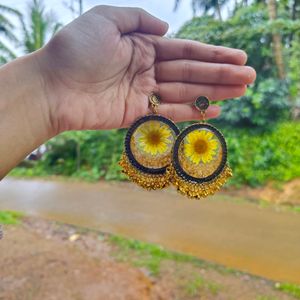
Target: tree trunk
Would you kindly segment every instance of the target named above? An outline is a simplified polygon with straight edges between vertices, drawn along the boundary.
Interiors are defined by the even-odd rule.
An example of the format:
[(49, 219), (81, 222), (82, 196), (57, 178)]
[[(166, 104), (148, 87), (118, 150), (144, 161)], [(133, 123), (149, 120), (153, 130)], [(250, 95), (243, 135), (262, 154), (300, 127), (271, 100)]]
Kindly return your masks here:
[[(273, 52), (276, 65), (278, 73), (278, 78), (281, 79), (285, 79), (285, 71), (283, 57), (282, 48), (281, 37), (279, 33), (274, 33), (272, 34), (273, 48)], [(276, 0), (268, 0), (267, 2), (269, 15), (269, 19), (272, 21), (276, 20), (277, 16), (276, 9)]]
[(79, 171), (80, 171), (81, 163), (81, 152), (80, 143), (81, 142), (77, 141), (76, 148), (76, 170)]
[(82, 15), (83, 11), (83, 0), (79, 0), (79, 14)]
[(292, 17), (292, 20), (296, 20), (297, 14), (297, 9), (300, 5), (300, 0), (294, 0), (292, 7), (292, 15), (291, 13)]
[(220, 6), (219, 1), (217, 1), (216, 8), (216, 10), (219, 20), (222, 21), (222, 15)]

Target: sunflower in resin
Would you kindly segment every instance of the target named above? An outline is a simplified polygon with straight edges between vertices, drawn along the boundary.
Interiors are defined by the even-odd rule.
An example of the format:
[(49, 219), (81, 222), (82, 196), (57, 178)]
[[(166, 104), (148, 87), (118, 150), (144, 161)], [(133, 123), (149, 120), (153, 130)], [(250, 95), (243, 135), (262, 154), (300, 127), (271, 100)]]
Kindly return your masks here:
[(198, 130), (192, 132), (188, 134), (186, 138), (186, 142), (184, 145), (184, 153), (193, 163), (198, 164), (201, 162), (207, 163), (211, 162), (216, 153), (217, 147), (218, 147), (218, 143), (211, 132), (204, 130)]
[(152, 155), (160, 154), (164, 154), (170, 149), (170, 145), (173, 137), (172, 133), (168, 126), (165, 125), (160, 122), (154, 121), (150, 121), (141, 126), (139, 134), (138, 142), (143, 151)]

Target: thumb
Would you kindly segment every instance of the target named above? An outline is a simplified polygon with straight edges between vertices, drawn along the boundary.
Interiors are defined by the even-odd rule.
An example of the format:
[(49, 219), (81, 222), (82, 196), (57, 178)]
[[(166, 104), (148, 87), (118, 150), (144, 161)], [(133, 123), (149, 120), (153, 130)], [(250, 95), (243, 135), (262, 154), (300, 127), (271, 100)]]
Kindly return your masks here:
[(155, 17), (144, 10), (140, 8), (117, 7), (101, 5), (95, 7), (96, 13), (100, 14), (104, 17), (112, 21), (116, 25), (122, 35), (123, 34), (134, 32), (138, 32), (162, 36), (167, 32), (169, 24)]

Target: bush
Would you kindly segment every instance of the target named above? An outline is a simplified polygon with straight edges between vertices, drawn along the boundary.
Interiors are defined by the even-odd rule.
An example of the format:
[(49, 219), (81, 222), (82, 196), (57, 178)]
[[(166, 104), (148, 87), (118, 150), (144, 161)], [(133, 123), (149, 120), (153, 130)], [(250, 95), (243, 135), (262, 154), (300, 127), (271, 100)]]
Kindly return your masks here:
[(276, 125), (280, 121), (288, 119), (290, 108), (288, 104), (288, 86), (286, 82), (274, 79), (267, 79), (260, 82), (256, 88), (248, 89), (247, 94), (234, 101), (226, 101), (222, 102), (222, 113), (219, 118), (213, 122), (220, 126), (224, 126), (233, 128), (242, 127), (252, 130), (261, 131), (272, 130)]
[(286, 122), (278, 125), (272, 132), (267, 132), (258, 134), (244, 129), (229, 130), (227, 129), (223, 130), (224, 135), (227, 140), (229, 157), (229, 161), (234, 172), (234, 177), (230, 182), (235, 185), (248, 184), (252, 186), (262, 185), (270, 180), (285, 182), (300, 176), (300, 147), (299, 143), (300, 129), (300, 123), (292, 122)]
[[(227, 141), (228, 146), (229, 160), (234, 172), (234, 177), (229, 182), (235, 185), (248, 184), (252, 186), (262, 185), (269, 180), (280, 181), (285, 182), (300, 176), (300, 147), (299, 143), (300, 129), (300, 123), (296, 122), (284, 122), (274, 127), (272, 131), (263, 132), (251, 131), (244, 129), (232, 129), (219, 127), (223, 133)], [(33, 176), (58, 175), (71, 176), (91, 181), (95, 181), (102, 178), (108, 180), (123, 180), (125, 179), (118, 165), (118, 161), (123, 149), (124, 130), (81, 132), (80, 153), (80, 168), (77, 170), (78, 164), (76, 153), (76, 137), (74, 132), (66, 133), (50, 141), (48, 146), (49, 150), (34, 168), (27, 169), (23, 168), (17, 168), (12, 174)]]
[[(278, 122), (286, 118), (290, 110), (290, 106), (295, 104), (297, 96), (299, 98), (299, 66), (298, 68), (300, 54), (299, 41), (299, 22), (291, 22), (286, 14), (285, 10), (278, 9), (278, 23), (272, 23), (269, 19), (266, 5), (259, 3), (254, 3), (246, 7), (237, 8), (233, 16), (222, 22), (207, 16), (194, 18), (181, 27), (176, 36), (180, 38), (184, 38), (217, 45), (222, 45), (245, 50), (248, 55), (248, 60), (247, 64), (253, 67), (257, 72), (257, 79), (253, 86), (250, 87), (246, 96), (240, 98), (239, 105), (234, 101), (226, 101), (221, 104), (223, 113), (217, 123), (234, 129), (236, 126), (260, 130), (270, 130)], [(294, 40), (291, 46), (286, 46), (283, 42), (283, 57), (287, 71), (286, 80), (282, 81), (278, 79), (277, 70), (271, 45), (273, 32), (280, 32), (282, 36), (282, 40), (287, 41), (293, 36)]]
[(40, 161), (38, 161), (34, 167), (29, 169), (20, 167), (12, 171), (10, 175), (21, 176), (35, 176), (56, 175), (69, 176), (89, 181), (95, 181), (101, 178), (108, 180), (124, 180), (125, 176), (121, 172), (118, 162), (123, 149), (124, 130), (113, 130), (109, 131), (95, 131), (73, 132), (66, 132), (52, 139), (46, 144), (47, 150)]

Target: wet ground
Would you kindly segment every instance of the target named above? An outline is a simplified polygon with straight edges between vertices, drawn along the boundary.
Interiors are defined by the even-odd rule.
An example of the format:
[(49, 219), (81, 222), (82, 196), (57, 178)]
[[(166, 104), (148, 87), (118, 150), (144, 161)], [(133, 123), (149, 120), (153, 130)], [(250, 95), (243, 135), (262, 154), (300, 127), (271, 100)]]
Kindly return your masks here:
[(231, 202), (226, 195), (219, 195), (206, 200), (194, 201), (186, 199), (171, 190), (152, 192), (143, 191), (130, 184), (117, 184), (105, 183), (93, 184), (83, 183), (16, 180), (8, 178), (0, 182), (0, 209), (10, 209), (23, 211), (30, 214), (68, 223), (132, 237), (141, 240), (158, 243), (170, 249), (194, 255), (207, 260), (216, 262), (223, 265), (275, 280), (300, 283), (300, 215), (289, 211), (277, 211), (273, 208), (261, 208), (254, 204), (241, 202), (238, 198), (230, 197)]
[[(20, 225), (5, 225), (5, 237), (0, 242), (0, 300), (7, 300), (102, 300), (230, 300), (234, 299), (251, 300), (294, 300), (294, 297), (275, 288), (275, 283), (264, 279), (237, 272), (230, 271), (218, 266), (199, 261), (183, 259), (171, 259), (166, 256), (158, 255), (157, 246), (142, 244), (134, 241), (134, 247), (128, 248), (128, 242), (122, 238), (120, 243), (113, 242), (114, 238), (96, 231), (88, 231), (81, 228), (59, 224), (38, 218), (26, 217)], [(158, 272), (152, 274), (154, 264), (159, 266)]]

